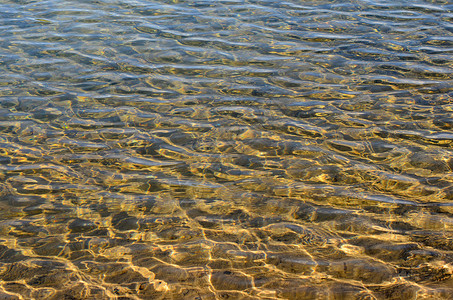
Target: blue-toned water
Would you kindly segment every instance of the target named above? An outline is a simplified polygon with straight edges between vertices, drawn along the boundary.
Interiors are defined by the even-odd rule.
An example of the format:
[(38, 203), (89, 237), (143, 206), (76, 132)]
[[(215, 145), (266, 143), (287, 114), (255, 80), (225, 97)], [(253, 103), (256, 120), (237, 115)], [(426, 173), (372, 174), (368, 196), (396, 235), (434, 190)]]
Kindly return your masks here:
[(0, 299), (453, 299), (453, 3), (449, 1), (308, 1), (300, 0), (278, 1), (174, 1), (110, 0), (0, 1)]

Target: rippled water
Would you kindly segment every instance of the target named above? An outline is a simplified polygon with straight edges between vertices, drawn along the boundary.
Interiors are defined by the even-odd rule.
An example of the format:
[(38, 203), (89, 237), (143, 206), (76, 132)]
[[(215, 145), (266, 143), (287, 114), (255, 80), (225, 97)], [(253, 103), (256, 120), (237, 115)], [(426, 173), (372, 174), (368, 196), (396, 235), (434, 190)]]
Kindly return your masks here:
[(383, 0), (329, 1), (227, 0), (223, 1), (65, 0), (34, 1), (2, 0), (0, 6), (0, 299), (453, 299), (453, 2), (446, 0)]

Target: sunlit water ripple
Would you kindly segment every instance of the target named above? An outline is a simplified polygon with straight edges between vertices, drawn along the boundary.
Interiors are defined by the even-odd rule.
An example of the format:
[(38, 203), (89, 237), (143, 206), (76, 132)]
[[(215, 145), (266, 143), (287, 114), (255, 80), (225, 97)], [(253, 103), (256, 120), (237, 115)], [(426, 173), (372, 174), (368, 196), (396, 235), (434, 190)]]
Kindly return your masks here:
[(328, 1), (228, 0), (224, 1), (64, 0), (35, 1), (2, 0), (0, 6), (0, 299), (440, 299), (453, 299), (453, 2), (446, 0), (382, 0)]

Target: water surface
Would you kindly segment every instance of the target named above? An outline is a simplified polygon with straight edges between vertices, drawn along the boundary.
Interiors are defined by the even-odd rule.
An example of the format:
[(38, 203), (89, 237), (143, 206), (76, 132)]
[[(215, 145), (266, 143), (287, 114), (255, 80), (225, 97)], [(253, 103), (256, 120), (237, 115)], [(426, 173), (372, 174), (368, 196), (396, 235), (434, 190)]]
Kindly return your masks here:
[(453, 299), (453, 4), (448, 0), (343, 1), (251, 0), (199, 1), (89, 0), (2, 1), (0, 10), (0, 299)]

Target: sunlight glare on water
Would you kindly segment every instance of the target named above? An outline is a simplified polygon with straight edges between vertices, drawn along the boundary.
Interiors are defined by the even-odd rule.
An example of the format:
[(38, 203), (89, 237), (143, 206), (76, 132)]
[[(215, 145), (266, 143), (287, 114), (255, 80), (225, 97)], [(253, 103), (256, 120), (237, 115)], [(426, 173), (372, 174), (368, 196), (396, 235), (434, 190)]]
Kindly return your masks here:
[(109, 0), (1, 0), (0, 9), (0, 299), (419, 299), (453, 299), (453, 2), (446, 0), (343, 1), (267, 0), (182, 1)]

